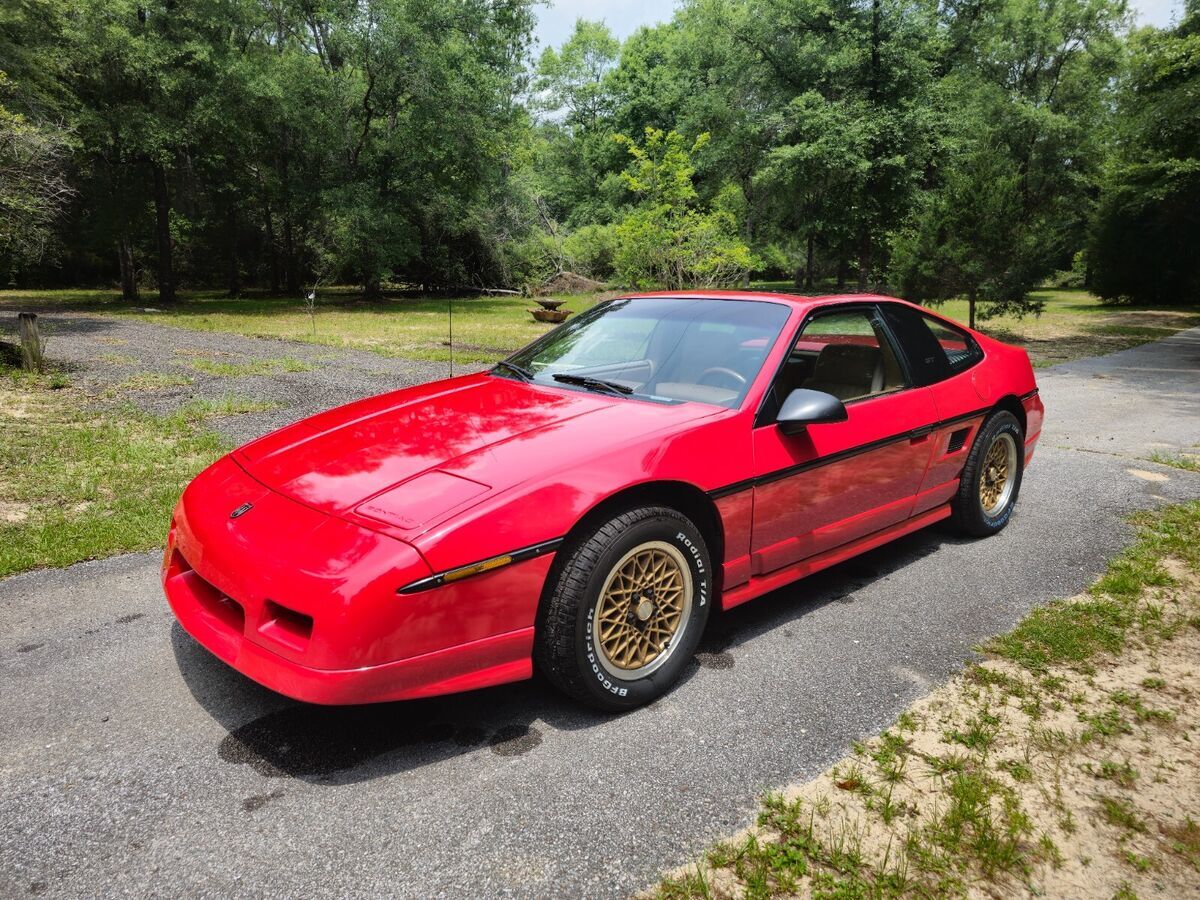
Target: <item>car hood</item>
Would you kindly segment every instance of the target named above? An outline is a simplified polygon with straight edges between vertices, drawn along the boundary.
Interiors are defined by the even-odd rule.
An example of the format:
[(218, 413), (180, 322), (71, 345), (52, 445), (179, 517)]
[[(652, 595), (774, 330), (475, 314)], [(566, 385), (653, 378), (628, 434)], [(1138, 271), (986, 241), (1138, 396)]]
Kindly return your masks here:
[[(358, 401), (305, 419), (267, 435), (235, 451), (234, 458), (252, 477), (274, 490), (318, 510), (340, 516), (353, 510), (368, 517), (378, 513), (366, 501), (376, 498), (378, 507), (390, 506), (380, 495), (405, 482), (404, 514), (412, 517), (405, 527), (417, 528), (436, 509), (445, 510), (522, 480), (545, 468), (535, 445), (539, 440), (559, 447), (561, 430), (587, 418), (598, 427), (585, 429), (590, 436), (602, 432), (608, 440), (633, 437), (724, 410), (693, 403), (670, 406), (580, 391), (526, 384), (512, 379), (481, 374), (427, 384)], [(512, 465), (514, 454), (492, 452), (519, 440), (524, 467)], [(380, 517), (395, 524), (397, 512), (381, 509)], [(469, 477), (447, 474), (446, 469), (469, 469)], [(451, 465), (469, 456), (471, 465)], [(594, 444), (581, 444), (581, 453)]]

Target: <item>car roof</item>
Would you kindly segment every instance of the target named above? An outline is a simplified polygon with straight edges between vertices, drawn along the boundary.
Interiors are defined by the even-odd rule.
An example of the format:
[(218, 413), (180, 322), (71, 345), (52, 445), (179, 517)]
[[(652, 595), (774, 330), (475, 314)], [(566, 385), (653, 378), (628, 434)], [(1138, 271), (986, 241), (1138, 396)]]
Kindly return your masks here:
[(782, 303), (792, 307), (805, 310), (820, 306), (851, 302), (869, 302), (884, 301), (911, 306), (915, 305), (898, 298), (881, 294), (865, 293), (818, 295), (806, 295), (772, 292), (725, 290), (702, 290), (700, 291), (664, 291), (648, 292), (624, 295), (621, 299), (645, 298), (649, 297), (669, 299), (715, 299)]

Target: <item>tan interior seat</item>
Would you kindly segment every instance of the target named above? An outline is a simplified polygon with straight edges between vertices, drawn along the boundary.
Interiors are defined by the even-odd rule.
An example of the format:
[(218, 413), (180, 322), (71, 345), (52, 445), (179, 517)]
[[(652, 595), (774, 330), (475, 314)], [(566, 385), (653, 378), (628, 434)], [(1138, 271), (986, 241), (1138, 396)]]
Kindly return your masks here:
[(883, 355), (878, 347), (854, 344), (837, 344), (831, 343), (822, 348), (815, 364), (812, 377), (802, 386), (808, 389), (826, 392), (844, 401), (882, 392), (885, 388), (885, 371)]

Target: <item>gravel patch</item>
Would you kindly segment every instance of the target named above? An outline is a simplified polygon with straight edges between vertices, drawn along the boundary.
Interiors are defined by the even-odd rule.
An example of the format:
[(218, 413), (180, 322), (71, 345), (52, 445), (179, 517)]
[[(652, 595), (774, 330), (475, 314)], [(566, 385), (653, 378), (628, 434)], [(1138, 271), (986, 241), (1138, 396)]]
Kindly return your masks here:
[[(67, 373), (73, 382), (106, 401), (123, 399), (152, 414), (166, 415), (191, 402), (235, 398), (273, 405), (270, 410), (210, 419), (208, 425), (238, 445), (294, 421), (353, 400), (445, 377), (450, 373), (447, 363), (384, 357), (371, 352), (284, 340), (256, 338), (218, 332), (207, 332), (137, 321), (82, 314), (54, 312), (38, 316), (49, 362)], [(17, 319), (15, 315), (0, 316), (0, 338), (16, 339)], [(263, 374), (218, 375), (209, 372), (229, 367)], [(456, 364), (456, 374), (484, 367)]]

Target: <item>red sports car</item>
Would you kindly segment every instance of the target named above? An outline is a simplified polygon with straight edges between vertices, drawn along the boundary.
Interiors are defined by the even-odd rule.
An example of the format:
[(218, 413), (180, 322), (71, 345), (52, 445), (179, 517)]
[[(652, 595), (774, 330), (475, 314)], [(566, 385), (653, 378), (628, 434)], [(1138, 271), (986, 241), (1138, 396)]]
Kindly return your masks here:
[(714, 603), (727, 609), (943, 518), (970, 535), (991, 535), (1007, 525), (1042, 425), (1043, 411), (1028, 355), (907, 302), (881, 296), (806, 297), (728, 292), (632, 296), (600, 303), (483, 373), (407, 388), (321, 413), (246, 444), (205, 470), (186, 488), (172, 520), (161, 574), (165, 592), (184, 629), (214, 654), (254, 680), (291, 697), (327, 705), (387, 701), (467, 690), (531, 677), (535, 665), (566, 694), (604, 709), (629, 709), (663, 694), (690, 662)]

